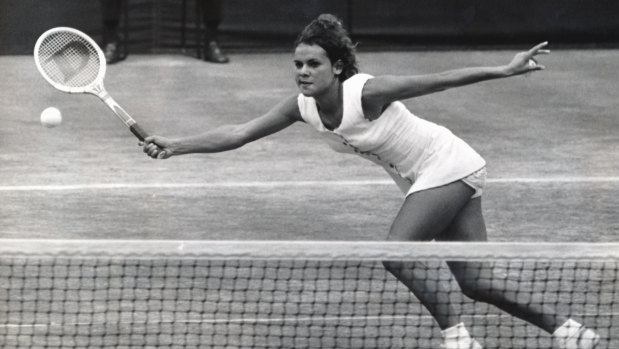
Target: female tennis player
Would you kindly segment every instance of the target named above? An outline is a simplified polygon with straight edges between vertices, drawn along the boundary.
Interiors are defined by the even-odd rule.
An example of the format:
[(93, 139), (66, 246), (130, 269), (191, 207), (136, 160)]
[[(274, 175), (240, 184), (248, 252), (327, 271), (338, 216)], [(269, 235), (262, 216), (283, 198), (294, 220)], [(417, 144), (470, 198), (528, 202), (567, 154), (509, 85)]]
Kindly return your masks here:
[[(279, 131), (299, 121), (314, 127), (336, 151), (355, 153), (383, 167), (406, 195), (403, 204), (392, 225), (388, 238), (395, 241), (426, 241), (430, 240), (453, 241), (486, 241), (486, 231), (481, 205), (481, 197), (486, 175), (484, 159), (462, 140), (443, 127), (415, 116), (399, 101), (411, 98), (492, 79), (504, 78), (542, 70), (544, 66), (536, 62), (535, 56), (549, 53), (544, 42), (527, 51), (518, 53), (508, 64), (500, 66), (467, 68), (426, 75), (372, 76), (358, 72), (354, 45), (337, 17), (325, 14), (312, 21), (300, 34), (295, 43), (294, 62), (296, 69), (295, 79), (300, 93), (281, 102), (263, 115), (244, 124), (222, 126), (195, 136), (173, 139), (157, 136), (146, 138), (143, 151), (153, 158), (163, 158), (192, 153), (211, 153), (231, 150)], [(509, 285), (484, 277), (484, 273), (491, 273), (491, 267), (483, 264), (448, 262), (449, 267), (464, 293), (470, 298), (492, 304), (553, 334), (562, 349), (592, 349), (599, 339), (595, 333), (572, 320), (559, 316), (553, 309), (535, 301), (520, 303)], [(438, 273), (419, 263), (385, 262), (386, 268), (412, 291), (435, 318), (444, 335), (444, 347), (448, 349), (480, 349), (481, 345), (469, 335), (453, 307), (439, 298), (446, 293), (430, 274)]]

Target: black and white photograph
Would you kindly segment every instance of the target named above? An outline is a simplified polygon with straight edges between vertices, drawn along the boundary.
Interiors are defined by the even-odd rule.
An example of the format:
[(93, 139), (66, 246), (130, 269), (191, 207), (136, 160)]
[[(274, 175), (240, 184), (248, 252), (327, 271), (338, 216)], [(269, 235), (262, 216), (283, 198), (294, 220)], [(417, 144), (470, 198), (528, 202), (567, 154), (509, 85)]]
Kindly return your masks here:
[(255, 0), (0, 0), (0, 349), (258, 348), (387, 349), (617, 349), (619, 342), (619, 2), (614, 0)]

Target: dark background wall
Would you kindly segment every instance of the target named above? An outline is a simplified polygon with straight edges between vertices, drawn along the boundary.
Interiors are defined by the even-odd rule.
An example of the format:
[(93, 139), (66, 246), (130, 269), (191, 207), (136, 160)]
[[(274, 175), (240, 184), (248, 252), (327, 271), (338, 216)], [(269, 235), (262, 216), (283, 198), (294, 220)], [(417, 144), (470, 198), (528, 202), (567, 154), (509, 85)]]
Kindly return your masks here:
[[(354, 37), (370, 42), (413, 45), (419, 44), (428, 45), (438, 44), (459, 45), (510, 44), (550, 39), (554, 44), (616, 45), (619, 41), (619, 0), (358, 0), (227, 0), (225, 19), (221, 27), (223, 44), (229, 48), (289, 47), (291, 38), (310, 20), (322, 12), (330, 12), (339, 15), (349, 27)], [(98, 0), (0, 0), (0, 54), (29, 54), (39, 34), (55, 26), (71, 26), (90, 33), (97, 40), (100, 36), (101, 21)], [(181, 42), (182, 0), (128, 0), (130, 47), (133, 52), (154, 52), (179, 49)], [(188, 23), (187, 39), (190, 45), (195, 37), (195, 5), (193, 0), (188, 0), (186, 12)]]

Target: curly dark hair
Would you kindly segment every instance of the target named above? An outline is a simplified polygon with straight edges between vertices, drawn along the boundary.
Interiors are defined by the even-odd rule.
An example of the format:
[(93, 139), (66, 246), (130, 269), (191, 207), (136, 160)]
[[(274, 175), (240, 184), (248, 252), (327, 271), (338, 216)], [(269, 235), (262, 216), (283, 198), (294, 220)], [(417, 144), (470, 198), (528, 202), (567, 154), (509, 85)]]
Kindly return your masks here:
[(294, 48), (302, 44), (317, 45), (323, 48), (326, 52), (332, 64), (340, 60), (343, 64), (343, 71), (338, 77), (340, 81), (344, 81), (358, 72), (356, 56), (356, 44), (352, 41), (340, 20), (335, 16), (331, 14), (321, 14), (320, 16), (307, 25), (297, 38), (294, 44)]

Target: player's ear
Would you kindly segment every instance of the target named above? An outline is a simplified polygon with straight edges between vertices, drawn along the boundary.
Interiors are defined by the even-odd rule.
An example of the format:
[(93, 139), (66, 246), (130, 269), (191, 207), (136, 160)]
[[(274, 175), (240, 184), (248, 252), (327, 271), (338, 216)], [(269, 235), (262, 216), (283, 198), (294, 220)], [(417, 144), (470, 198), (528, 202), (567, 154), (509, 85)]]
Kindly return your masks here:
[(343, 72), (344, 66), (344, 62), (343, 64), (342, 60), (339, 60), (334, 63), (333, 64), (333, 71), (334, 75), (339, 75)]

